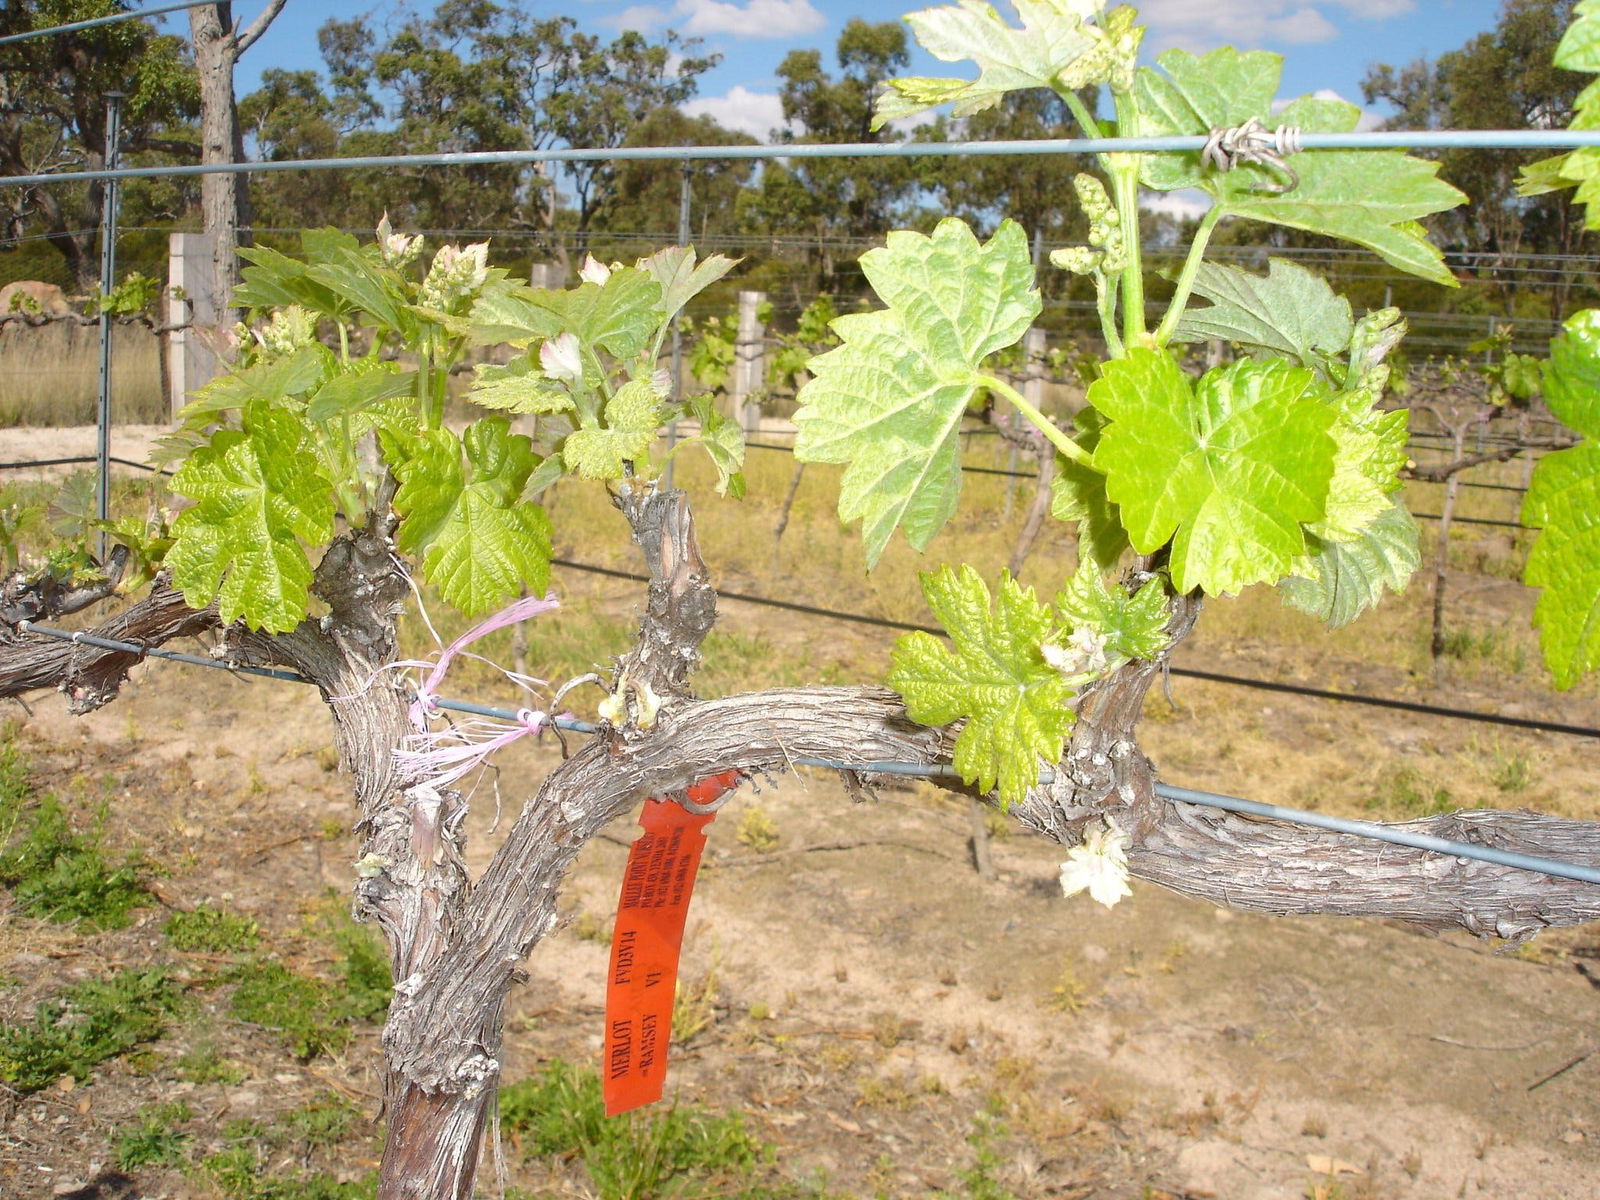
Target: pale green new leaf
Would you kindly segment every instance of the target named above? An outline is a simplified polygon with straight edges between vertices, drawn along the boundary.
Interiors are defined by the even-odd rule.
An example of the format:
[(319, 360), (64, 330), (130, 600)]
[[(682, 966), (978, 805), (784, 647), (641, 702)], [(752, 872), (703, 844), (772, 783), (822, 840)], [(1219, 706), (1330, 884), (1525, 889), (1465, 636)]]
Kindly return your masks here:
[(962, 0), (956, 5), (927, 9), (905, 16), (919, 44), (941, 62), (974, 61), (979, 68), (978, 80), (911, 78), (892, 80), (877, 101), (872, 128), (877, 130), (890, 121), (914, 115), (942, 103), (954, 102), (953, 114), (959, 118), (996, 105), (1007, 92), (1033, 88), (1078, 88), (1107, 81), (1137, 53), (1138, 37), (1128, 37), (1131, 18), (1114, 32), (1085, 23), (1100, 6), (1080, 0), (1014, 0), (1022, 28), (1010, 27), (992, 5), (975, 0)]
[(1279, 591), (1286, 603), (1335, 627), (1343, 626), (1379, 602), (1386, 588), (1400, 594), (1419, 565), (1418, 530), (1414, 519), (1400, 503), (1394, 501), (1353, 540), (1338, 544), (1314, 542), (1314, 552), (1297, 566), (1297, 573), (1281, 581)]
[(922, 550), (955, 510), (961, 483), (958, 429), (980, 379), (979, 364), (990, 354), (1017, 342), (1041, 310), (1025, 233), (1009, 219), (982, 245), (962, 221), (946, 218), (930, 237), (904, 230), (889, 233), (886, 246), (870, 251), (860, 260), (865, 275), (889, 307), (884, 311), (840, 317), (830, 324), (844, 344), (809, 361), (813, 378), (800, 390), (795, 453), (798, 460), (849, 464), (841, 482), (839, 514), (847, 522), (860, 519), (869, 566), (878, 561), (894, 529), (902, 526), (911, 545)]
[(727, 495), (734, 499), (742, 499), (745, 493), (745, 481), (742, 469), (745, 453), (744, 431), (740, 423), (720, 413), (709, 394), (691, 398), (690, 411), (701, 427), (698, 439), (718, 473), (716, 490), (719, 495)]
[(173, 526), (174, 542), (165, 559), (177, 587), (192, 608), (201, 609), (216, 600), (224, 623), (243, 619), (251, 628), (286, 633), (305, 617), (313, 571), (302, 543), (317, 546), (332, 538), (334, 509), (331, 484), (310, 446), (310, 433), (297, 414), (264, 401), (252, 401), (243, 412), (243, 428), (217, 430), (209, 444), (192, 452), (172, 480), (173, 490), (197, 502), (180, 514)]
[(1528, 585), (1543, 589), (1535, 610), (1545, 659), (1560, 688), (1571, 687), (1584, 673), (1600, 668), (1600, 439), (1600, 343), (1600, 311), (1585, 310), (1566, 321), (1563, 335), (1552, 341), (1543, 394), (1552, 411), (1586, 439), (1579, 446), (1543, 456), (1536, 466), (1522, 510), (1523, 524), (1540, 529), (1523, 576)]
[(307, 269), (306, 275), (363, 312), (377, 324), (398, 332), (406, 332), (415, 327), (415, 320), (405, 311), (408, 303), (406, 283), (395, 269), (375, 262), (359, 250), (341, 248), (327, 261), (315, 263)]
[(1600, 74), (1600, 0), (1580, 0), (1573, 8), (1573, 19), (1558, 45), (1554, 55), (1554, 65), (1569, 70)]
[[(1260, 164), (1242, 163), (1228, 173), (1202, 166), (1198, 153), (1148, 155), (1143, 170), (1143, 182), (1154, 189), (1202, 188), (1211, 194), (1227, 215), (1263, 221), (1339, 238), (1367, 247), (1398, 268), (1448, 286), (1456, 283), (1418, 222), (1424, 216), (1455, 207), (1466, 199), (1461, 192), (1437, 178), (1438, 164), (1393, 151), (1307, 151), (1289, 161), (1298, 181), (1286, 193), (1257, 190), (1289, 182), (1286, 176)], [(1272, 107), (1282, 69), (1280, 56), (1222, 48), (1200, 58), (1181, 50), (1168, 51), (1158, 60), (1166, 75), (1141, 68), (1135, 85), (1140, 135), (1208, 134), (1214, 128), (1238, 126), (1254, 116), (1268, 126), (1291, 125), (1309, 132), (1348, 132), (1354, 128), (1361, 110), (1344, 102), (1303, 98), (1274, 113)]]
[(720, 254), (714, 254), (697, 263), (695, 248), (691, 245), (664, 248), (639, 264), (661, 287), (660, 311), (664, 319), (670, 322), (689, 300), (726, 275), (739, 261)]
[(1120, 587), (1108, 587), (1099, 569), (1091, 563), (1083, 563), (1055, 599), (1055, 607), (1064, 625), (1073, 630), (1087, 628), (1105, 637), (1106, 655), (1113, 660), (1152, 660), (1169, 645), (1170, 638), (1166, 631), (1168, 616), (1165, 591), (1159, 579), (1151, 579), (1132, 596)]
[(583, 478), (605, 480), (622, 478), (625, 463), (643, 458), (655, 439), (661, 422), (661, 399), (648, 380), (632, 380), (622, 386), (605, 406), (604, 415), (605, 426), (580, 428), (567, 436), (560, 449), (566, 468)]
[(217, 376), (195, 392), (178, 414), (179, 420), (188, 423), (201, 416), (242, 408), (251, 401), (262, 400), (277, 403), (287, 398), (301, 396), (318, 388), (337, 371), (337, 360), (331, 351), (319, 344), (304, 346), (284, 357), (258, 363), (234, 372)]
[(1194, 388), (1168, 354), (1136, 347), (1125, 359), (1108, 362), (1087, 395), (1109, 422), (1094, 453), (1094, 466), (1107, 474), (1107, 496), (1117, 504), (1134, 549), (1149, 554), (1172, 539), (1170, 570), (1179, 593), (1199, 588), (1211, 595), (1236, 593), (1248, 584), (1280, 580), (1307, 551), (1302, 524), (1322, 519), (1334, 466), (1335, 443), (1328, 433), (1336, 414), (1313, 372), (1278, 360), (1245, 360), (1209, 373)]
[(1337, 416), (1329, 431), (1336, 444), (1333, 476), (1330, 483), (1325, 516), (1307, 525), (1309, 531), (1324, 542), (1345, 543), (1361, 535), (1390, 505), (1390, 495), (1402, 485), (1398, 473), (1408, 464), (1408, 410), (1377, 411), (1370, 402), (1377, 389), (1358, 389), (1334, 398)]
[(661, 284), (646, 270), (624, 267), (613, 270), (605, 284), (583, 283), (578, 288), (565, 291), (543, 293), (549, 305), (560, 316), (560, 331), (574, 333), (583, 346), (600, 348), (620, 360), (633, 360), (647, 348), (666, 318), (661, 308), (663, 292)]
[(525, 588), (537, 593), (548, 587), (552, 532), (548, 516), (540, 506), (520, 499), (523, 489), (539, 461), (526, 436), (511, 434), (508, 420), (490, 416), (468, 427), (462, 440), (448, 429), (428, 430), (402, 444), (400, 439), (383, 434), (385, 453), (400, 484), (393, 505), (402, 518), (396, 541), (402, 551), (421, 555), (424, 578), (438, 585), (444, 599), (470, 617), (486, 613)]
[(1040, 647), (1055, 625), (1051, 612), (1005, 573), (992, 612), (990, 593), (974, 567), (963, 565), (958, 576), (947, 567), (922, 576), (923, 591), (938, 622), (949, 632), (954, 651), (929, 634), (919, 632), (900, 637), (893, 652), (888, 683), (903, 697), (912, 720), (935, 727), (966, 718), (954, 748), (953, 764), (963, 779), (986, 792), (998, 787), (1001, 806), (1018, 803), (1038, 780), (1041, 759), (1057, 763), (1074, 720), (1071, 686), (1044, 659)]
[(479, 364), (474, 367), (474, 380), (467, 394), (468, 399), (481, 407), (524, 414), (552, 415), (576, 410), (569, 390), (559, 381), (551, 379), (533, 362), (531, 356), (523, 355), (504, 365)]
[(1563, 333), (1551, 342), (1549, 359), (1545, 369), (1544, 396), (1551, 411), (1567, 425), (1588, 438), (1600, 438), (1600, 310), (1588, 309), (1575, 314), (1564, 323)]
[[(1056, 471), (1051, 483), (1051, 513), (1057, 520), (1078, 522), (1077, 550), (1080, 561), (1091, 561), (1103, 570), (1110, 570), (1130, 546), (1117, 507), (1106, 495), (1105, 476), (1091, 467), (1069, 459), (1058, 453), (1056, 459)], [(1074, 417), (1074, 441), (1091, 456), (1098, 444), (1106, 420), (1093, 406), (1087, 406)]]
[(1527, 585), (1543, 589), (1535, 608), (1534, 621), (1540, 628), (1542, 651), (1558, 688), (1571, 688), (1584, 673), (1600, 668), (1600, 441), (1588, 440), (1576, 447), (1545, 455), (1538, 462), (1521, 512), (1524, 524), (1541, 530), (1529, 556), (1524, 578)]
[(401, 371), (397, 364), (363, 359), (343, 373), (334, 375), (311, 396), (307, 415), (314, 421), (321, 423), (352, 415), (393, 399), (414, 394), (417, 378), (416, 370)]
[(1351, 306), (1319, 275), (1284, 259), (1270, 258), (1266, 277), (1232, 267), (1206, 263), (1196, 272), (1193, 293), (1212, 302), (1208, 308), (1186, 310), (1174, 335), (1175, 341), (1196, 342), (1216, 338), (1293, 359), (1327, 377), (1330, 359), (1348, 346), (1353, 328)]
[(552, 307), (551, 297), (562, 294), (554, 291), (524, 287), (515, 287), (480, 295), (475, 299), (468, 318), (469, 335), (475, 343), (489, 345), (505, 343), (518, 346), (557, 336), (563, 329), (563, 314)]

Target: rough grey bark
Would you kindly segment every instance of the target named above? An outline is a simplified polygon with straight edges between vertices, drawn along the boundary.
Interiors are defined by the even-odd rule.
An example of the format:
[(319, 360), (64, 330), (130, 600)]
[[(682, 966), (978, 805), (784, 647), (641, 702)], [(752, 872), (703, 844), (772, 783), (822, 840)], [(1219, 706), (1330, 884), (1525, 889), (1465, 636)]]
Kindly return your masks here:
[[(191, 38), (200, 88), (201, 165), (219, 165), (244, 161), (242, 133), (238, 121), (233, 84), (236, 61), (262, 35), (281, 10), (286, 0), (271, 0), (253, 23), (243, 31), (235, 29), (231, 3), (204, 4), (189, 10)], [(220, 323), (229, 329), (238, 321), (238, 311), (231, 306), (231, 296), (239, 281), (240, 228), (249, 226), (248, 176), (235, 172), (217, 172), (201, 175), (202, 230), (212, 238), (214, 278)]]

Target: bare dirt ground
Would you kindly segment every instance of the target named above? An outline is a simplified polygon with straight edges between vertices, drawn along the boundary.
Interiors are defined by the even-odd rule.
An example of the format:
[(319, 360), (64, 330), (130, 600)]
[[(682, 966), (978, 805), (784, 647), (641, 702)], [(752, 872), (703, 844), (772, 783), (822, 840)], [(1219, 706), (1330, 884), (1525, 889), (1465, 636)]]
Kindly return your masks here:
[[(736, 798), (717, 820), (691, 915), (682, 980), (704, 1003), (705, 1028), (675, 1048), (668, 1094), (744, 1118), (776, 1152), (780, 1174), (839, 1197), (1069, 1197), (1075, 1200), (1435, 1200), (1450, 1197), (1570, 1200), (1595, 1196), (1600, 1170), (1598, 931), (1593, 927), (1545, 937), (1517, 953), (1384, 923), (1266, 918), (1218, 911), (1144, 885), (1113, 911), (1059, 893), (1059, 850), (1018, 833), (995, 840), (999, 880), (982, 882), (969, 865), (965, 808), (925, 787), (882, 792), (876, 802), (855, 804), (823, 772), (771, 781)], [(173, 950), (160, 931), (169, 911), (209, 904), (255, 918), (276, 955), (311, 972), (327, 968), (327, 948), (309, 931), (353, 884), (350, 804), (330, 754), (329, 722), (314, 696), (299, 688), (156, 664), (140, 668), (118, 704), (90, 719), (69, 719), (54, 696), (15, 716), (39, 788), (60, 794), (80, 823), (109, 803), (118, 844), (141, 847), (159, 899), (124, 930), (90, 934), (0, 909), (0, 1021), (23, 1021), (42, 997), (123, 966), (162, 962), (188, 981), (193, 1014), (145, 1053), (104, 1062), (86, 1085), (0, 1099), (0, 1196), (177, 1197), (218, 1195), (193, 1172), (114, 1169), (115, 1139), (147, 1105), (182, 1097), (201, 1118), (195, 1154), (217, 1146), (229, 1120), (271, 1120), (330, 1092), (375, 1113), (377, 1028), (365, 1025), (344, 1052), (300, 1061), (269, 1031), (229, 1016), (215, 961)], [(1178, 681), (1175, 709), (1152, 697), (1147, 746), (1174, 782), (1328, 808), (1372, 802), (1394, 816), (1397, 768), (1428, 805), (1446, 782), (1449, 804), (1535, 807), (1597, 817), (1593, 744)], [(1224, 623), (1204, 627), (1180, 662), (1600, 725), (1594, 688), (1556, 700), (1488, 654), (1449, 663), (1442, 677), (1362, 657), (1391, 633), (1376, 625), (1335, 647), (1313, 639), (1293, 643), (1247, 599)], [(630, 826), (588, 849), (567, 889), (563, 926), (535, 952), (509, 1013), (505, 1079), (529, 1077), (551, 1058), (597, 1065), (607, 944)], [(888, 638), (726, 604), (727, 627), (776, 653), (804, 650), (813, 666), (870, 679)], [(1463, 622), (1526, 629), (1526, 595), (1463, 572)], [(541, 1196), (592, 1195), (575, 1164), (526, 1158), (507, 1145), (507, 1182)], [(273, 1163), (358, 1178), (377, 1161), (377, 1134), (364, 1123), (339, 1145)], [(549, 745), (517, 752), (501, 765), (502, 827), (555, 759)], [(626, 618), (637, 600), (629, 586), (566, 575), (557, 585), (572, 603)], [(803, 562), (775, 580), (735, 567), (722, 583), (815, 601)], [(237, 1081), (194, 1083), (175, 1064), (203, 1043), (239, 1069)], [(470, 844), (475, 866), (492, 852), (494, 801), (480, 789)], [(756, 850), (735, 836), (752, 806), (776, 822), (776, 847)], [(971, 1183), (975, 1161), (992, 1155), (993, 1192)], [(1528, 777), (1509, 788), (1500, 773), (1517, 761)], [(1408, 598), (1395, 620), (1414, 620), (1424, 600)]]

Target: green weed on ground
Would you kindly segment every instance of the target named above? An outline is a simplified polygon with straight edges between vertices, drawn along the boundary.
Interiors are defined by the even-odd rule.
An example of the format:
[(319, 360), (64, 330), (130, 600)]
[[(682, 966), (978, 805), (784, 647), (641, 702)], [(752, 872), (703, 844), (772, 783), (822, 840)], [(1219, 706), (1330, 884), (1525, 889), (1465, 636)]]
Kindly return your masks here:
[(127, 924), (129, 910), (146, 902), (149, 896), (139, 880), (138, 857), (131, 855), (115, 866), (107, 860), (101, 848), (106, 810), (102, 809), (90, 835), (77, 834), (59, 800), (47, 794), (34, 805), (25, 761), (9, 731), (0, 730), (0, 884), (11, 890), (21, 913), (63, 922), (78, 920), (89, 930), (121, 928)]
[(575, 1158), (582, 1163), (600, 1200), (646, 1200), (661, 1196), (710, 1195), (756, 1198), (801, 1194), (772, 1177), (770, 1150), (746, 1129), (740, 1115), (716, 1116), (690, 1106), (674, 1106), (658, 1113), (606, 1118), (598, 1075), (556, 1060), (538, 1076), (505, 1086), (500, 1095), (501, 1124), (506, 1137), (526, 1156)]
[(126, 970), (104, 981), (90, 981), (72, 986), (55, 999), (41, 1004), (30, 1023), (0, 1025), (0, 1080), (20, 1091), (34, 1093), (67, 1074), (84, 1083), (96, 1065), (162, 1035), (169, 1019), (182, 1006), (180, 988), (162, 969)]
[(341, 1182), (327, 1173), (304, 1170), (287, 1170), (268, 1164), (268, 1153), (278, 1151), (289, 1145), (294, 1136), (291, 1128), (269, 1129), (254, 1121), (235, 1121), (223, 1128), (225, 1148), (202, 1159), (193, 1170), (229, 1200), (371, 1200), (376, 1196), (377, 1180), (375, 1172), (357, 1181)]
[(192, 1119), (194, 1114), (186, 1103), (178, 1102), (148, 1107), (141, 1111), (138, 1122), (121, 1133), (116, 1142), (115, 1159), (119, 1168), (126, 1171), (141, 1167), (175, 1165), (183, 1160), (192, 1136), (175, 1128)]
[(352, 1024), (383, 1022), (392, 992), (388, 959), (374, 931), (341, 918), (327, 934), (338, 953), (338, 979), (330, 981), (299, 973), (264, 955), (253, 955), (238, 962), (224, 975), (224, 982), (237, 984), (228, 1006), (234, 1017), (280, 1031), (292, 1052), (304, 1060), (343, 1049), (350, 1040)]
[(177, 912), (170, 917), (164, 927), (168, 941), (178, 950), (195, 952), (232, 953), (253, 949), (260, 941), (259, 925), (247, 918), (201, 905), (190, 912)]

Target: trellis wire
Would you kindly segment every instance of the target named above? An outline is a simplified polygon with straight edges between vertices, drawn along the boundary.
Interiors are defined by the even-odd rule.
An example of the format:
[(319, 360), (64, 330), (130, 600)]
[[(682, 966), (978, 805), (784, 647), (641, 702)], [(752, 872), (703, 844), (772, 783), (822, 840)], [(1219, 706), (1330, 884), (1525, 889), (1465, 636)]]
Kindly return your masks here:
[(179, 0), (165, 4), (118, 13), (96, 18), (30, 30), (0, 38), (0, 46), (49, 35), (63, 34), (138, 18), (144, 18), (200, 6), (217, 0)]
[[(618, 161), (764, 160), (846, 158), (964, 157), (1019, 155), (1200, 152), (1210, 140), (1205, 135), (937, 142), (857, 143), (799, 143), (722, 146), (592, 147), (340, 157), (128, 168), (0, 176), (0, 186), (79, 182), (117, 178), (173, 178), (220, 173), (249, 174), (281, 171), (375, 169), (426, 166), (517, 166), (544, 163)], [(1302, 149), (1570, 149), (1600, 145), (1600, 132), (1561, 130), (1506, 130), (1498, 131), (1414, 131), (1302, 134)]]
[[(1272, 819), (1567, 879), (1600, 885), (1600, 868), (1511, 852), (1364, 821), (1354, 820), (1158, 783), (1155, 792), (1170, 801)], [(310, 680), (292, 672), (268, 668), (232, 665), (221, 661), (37, 624), (26, 620), (18, 623), (18, 629), (69, 642), (281, 681), (311, 684)], [(845, 762), (813, 756), (784, 756), (789, 765), (867, 774), (959, 780), (959, 774), (952, 767), (892, 761)], [(508, 721), (519, 719), (515, 710), (469, 702), (435, 698), (435, 703), (443, 709)], [(555, 718), (559, 727), (581, 733), (595, 733), (599, 726), (567, 718)], [(1045, 768), (1039, 782), (1053, 783), (1053, 773)]]

